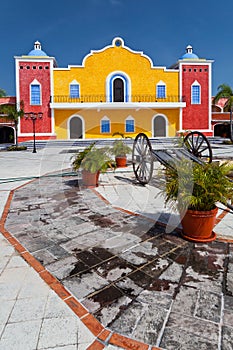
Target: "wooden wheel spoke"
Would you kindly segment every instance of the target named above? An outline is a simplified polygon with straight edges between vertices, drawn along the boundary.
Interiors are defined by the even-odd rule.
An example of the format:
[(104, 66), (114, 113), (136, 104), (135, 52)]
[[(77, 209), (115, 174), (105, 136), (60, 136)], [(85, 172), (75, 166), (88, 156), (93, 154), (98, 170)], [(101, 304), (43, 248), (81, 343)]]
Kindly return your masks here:
[(200, 158), (204, 158), (206, 162), (210, 163), (211, 161), (212, 163), (212, 150), (209, 142), (206, 136), (200, 132), (198, 131), (194, 131), (196, 132), (192, 132), (187, 135), (186, 136), (184, 140), (184, 145), (190, 153), (192, 153), (195, 157)]
[(148, 138), (145, 134), (141, 133), (139, 134), (138, 134), (134, 141), (132, 157), (133, 163), (133, 169), (137, 180), (143, 184), (145, 184), (149, 182), (151, 178), (153, 170), (153, 161), (151, 155), (151, 150), (152, 150), (150, 142)]
[[(204, 141), (204, 139), (202, 139), (200, 143), (197, 145), (196, 150), (199, 150), (202, 145)], [(208, 148), (208, 147), (207, 146), (207, 148)]]

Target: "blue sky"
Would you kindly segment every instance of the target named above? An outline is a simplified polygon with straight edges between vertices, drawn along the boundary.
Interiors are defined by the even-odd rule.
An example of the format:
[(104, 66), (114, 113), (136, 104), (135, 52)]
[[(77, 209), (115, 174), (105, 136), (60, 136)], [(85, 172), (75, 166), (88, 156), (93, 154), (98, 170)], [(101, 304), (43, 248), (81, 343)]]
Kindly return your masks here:
[(214, 60), (212, 92), (213, 96), (217, 91), (217, 87), (224, 82), (233, 87), (233, 37), (232, 22), (233, 0), (225, 0), (222, 4), (211, 0), (180, 1), (168, 0), (71, 0), (64, 1), (44, 0), (33, 2), (27, 0), (10, 0), (1, 3), (0, 40), (0, 88), (4, 89), (8, 95), (15, 95), (15, 75), (14, 56), (20, 56), (28, 53), (33, 47), (35, 41), (40, 40), (42, 48), (47, 54), (55, 57), (59, 67), (66, 67), (70, 64), (75, 65), (81, 64), (84, 56), (92, 50), (97, 50), (112, 43), (114, 37), (119, 36), (123, 38), (126, 46), (143, 52), (150, 57), (155, 65), (168, 67), (175, 63), (184, 52), (187, 45), (191, 44), (195, 53), (200, 57)]

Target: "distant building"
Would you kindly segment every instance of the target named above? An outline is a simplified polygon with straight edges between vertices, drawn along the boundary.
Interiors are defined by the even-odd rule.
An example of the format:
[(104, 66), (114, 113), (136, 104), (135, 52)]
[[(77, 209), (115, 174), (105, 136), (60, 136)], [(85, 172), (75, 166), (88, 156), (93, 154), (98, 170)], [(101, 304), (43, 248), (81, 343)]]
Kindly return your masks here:
[[(14, 123), (8, 119), (7, 119), (5, 115), (0, 113), (0, 143), (14, 143), (15, 139), (15, 134)], [(16, 101), (16, 98), (14, 97), (7, 96), (5, 97), (0, 97), (0, 108), (1, 106), (2, 105), (15, 105)]]
[(212, 124), (214, 135), (214, 136), (218, 136), (222, 137), (229, 138), (231, 137), (230, 132), (230, 114), (227, 107), (228, 98), (221, 98), (217, 103), (212, 105)]
[[(47, 55), (42, 49), (39, 41), (35, 42), (34, 49), (26, 55), (15, 57), (16, 77), (16, 97), (17, 103), (23, 100), (25, 113), (43, 113), (43, 117), (36, 122), (36, 135), (37, 139), (111, 138), (113, 133), (118, 132), (122, 133), (126, 136), (134, 137), (138, 132), (144, 132), (150, 137), (176, 136), (177, 132), (188, 130), (199, 130), (208, 135), (213, 135), (213, 127), (211, 119), (211, 98), (212, 60), (197, 57), (191, 46), (187, 46), (186, 51), (170, 68), (154, 65), (150, 57), (139, 51), (135, 51), (126, 46), (122, 38), (113, 38), (112, 44), (96, 51), (91, 51), (83, 60), (82, 65), (71, 65), (66, 68), (58, 67), (55, 58)], [(19, 141), (32, 139), (32, 124), (29, 119), (21, 118), (19, 125)]]

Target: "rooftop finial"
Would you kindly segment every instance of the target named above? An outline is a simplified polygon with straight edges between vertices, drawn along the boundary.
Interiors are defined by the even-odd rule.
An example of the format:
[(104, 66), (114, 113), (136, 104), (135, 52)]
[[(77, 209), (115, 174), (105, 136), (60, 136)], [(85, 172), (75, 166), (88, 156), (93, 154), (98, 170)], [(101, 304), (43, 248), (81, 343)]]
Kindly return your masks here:
[(38, 41), (37, 40), (34, 44), (34, 50), (41, 50), (41, 43)]
[(190, 54), (194, 53), (193, 52), (193, 49), (191, 45), (188, 45), (186, 48), (186, 52)]

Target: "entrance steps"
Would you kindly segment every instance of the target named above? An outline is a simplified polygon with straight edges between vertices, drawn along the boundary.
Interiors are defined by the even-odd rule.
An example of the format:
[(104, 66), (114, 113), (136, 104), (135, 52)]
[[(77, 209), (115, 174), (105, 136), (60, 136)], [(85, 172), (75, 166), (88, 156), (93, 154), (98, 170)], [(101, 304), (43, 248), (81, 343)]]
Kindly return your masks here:
[[(84, 148), (91, 144), (95, 141), (97, 146), (111, 146), (115, 139), (117, 138), (109, 139), (84, 139), (62, 140), (36, 140), (36, 149), (40, 149), (48, 147), (57, 148), (57, 147), (62, 148), (70, 148), (71, 150), (77, 148)], [(177, 137), (159, 137), (157, 138), (150, 138), (151, 144), (156, 147), (160, 145), (172, 146), (176, 145), (178, 141)], [(33, 149), (33, 140), (19, 143), (20, 146), (26, 146), (29, 151)], [(223, 139), (213, 137), (209, 137), (209, 142), (222, 142)], [(132, 147), (134, 139), (124, 139), (124, 142)]]

